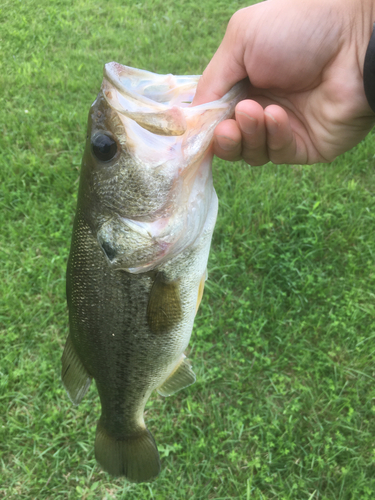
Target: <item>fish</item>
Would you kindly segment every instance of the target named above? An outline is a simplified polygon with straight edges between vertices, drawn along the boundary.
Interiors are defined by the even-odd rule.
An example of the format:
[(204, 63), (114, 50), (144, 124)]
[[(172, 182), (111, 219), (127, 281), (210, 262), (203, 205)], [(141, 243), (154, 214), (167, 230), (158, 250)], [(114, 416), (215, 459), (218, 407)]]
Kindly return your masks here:
[(194, 383), (196, 376), (184, 352), (188, 345), (207, 276), (207, 261), (218, 209), (218, 201), (212, 178), (212, 139), (216, 125), (233, 114), (235, 105), (245, 96), (244, 83), (237, 84), (222, 98), (208, 104), (191, 106), (199, 76), (161, 75), (112, 62), (105, 65), (101, 89), (89, 112), (86, 143), (81, 169), (76, 211), (67, 268), (66, 290), (69, 315), (69, 331), (62, 357), (62, 382), (72, 403), (78, 406), (94, 378), (102, 405), (95, 438), (95, 456), (102, 469), (114, 476), (124, 476), (131, 482), (147, 482), (157, 477), (161, 468), (156, 442), (144, 422), (144, 408), (153, 390), (166, 397)]

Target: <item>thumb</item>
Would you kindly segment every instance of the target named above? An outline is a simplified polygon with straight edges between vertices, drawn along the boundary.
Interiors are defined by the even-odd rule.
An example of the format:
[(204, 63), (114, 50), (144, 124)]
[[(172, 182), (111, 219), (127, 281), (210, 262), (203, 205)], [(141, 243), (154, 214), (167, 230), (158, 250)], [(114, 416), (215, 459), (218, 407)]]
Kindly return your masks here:
[(238, 82), (247, 77), (247, 73), (244, 63), (244, 46), (245, 42), (244, 35), (244, 31), (241, 27), (241, 10), (234, 14), (229, 22), (225, 35), (218, 49), (199, 80), (195, 96), (192, 103), (193, 106), (213, 101), (221, 98)]

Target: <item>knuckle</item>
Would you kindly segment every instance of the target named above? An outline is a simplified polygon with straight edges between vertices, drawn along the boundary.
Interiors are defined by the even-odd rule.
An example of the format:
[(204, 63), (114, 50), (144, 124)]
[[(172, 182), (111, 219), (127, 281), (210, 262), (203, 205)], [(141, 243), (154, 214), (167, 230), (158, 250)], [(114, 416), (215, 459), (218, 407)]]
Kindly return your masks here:
[(293, 143), (288, 145), (282, 144), (276, 144), (268, 146), (268, 155), (273, 164), (282, 164), (289, 163), (293, 162), (293, 158), (295, 157), (295, 148)]
[(235, 29), (238, 25), (239, 21), (240, 22), (242, 15), (241, 13), (242, 9), (236, 11), (231, 17), (228, 23), (228, 29)]
[(250, 155), (248, 151), (247, 153), (243, 153), (242, 157), (245, 162), (251, 166), (261, 166), (269, 162), (270, 160), (269, 156), (263, 152), (259, 152), (256, 154), (252, 153)]
[(288, 164), (293, 162), (293, 155), (289, 152), (281, 150), (275, 151), (277, 150), (269, 150), (268, 156), (269, 156), (271, 162), (277, 165), (284, 164)]
[(239, 33), (239, 31), (243, 30), (245, 18), (244, 17), (244, 11), (248, 9), (249, 8), (244, 8), (235, 12), (231, 17), (229, 21), (227, 26), (226, 35), (229, 36), (237, 38)]

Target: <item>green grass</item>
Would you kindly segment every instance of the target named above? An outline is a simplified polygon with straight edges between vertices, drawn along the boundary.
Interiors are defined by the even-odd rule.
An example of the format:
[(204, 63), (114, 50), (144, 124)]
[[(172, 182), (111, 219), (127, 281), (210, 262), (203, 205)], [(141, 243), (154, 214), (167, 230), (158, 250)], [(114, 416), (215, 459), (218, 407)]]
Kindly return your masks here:
[(0, 338), (0, 499), (78, 499), (177, 500), (181, 499), (332, 500), (372, 500), (375, 496), (375, 235), (375, 148), (373, 135), (330, 165), (255, 168), (214, 160), (215, 185), (220, 199), (220, 210), (209, 263), (209, 279), (191, 339), (189, 354), (198, 377), (197, 384), (166, 400), (154, 394), (148, 404), (146, 420), (159, 446), (163, 469), (159, 478), (151, 484), (132, 485), (123, 479), (113, 479), (96, 465), (93, 448), (99, 401), (94, 385), (78, 408), (71, 405), (60, 383), (60, 359), (67, 332), (64, 281), (88, 110), (98, 91), (104, 63), (112, 60), (153, 71), (192, 74), (200, 74), (221, 40), (230, 14), (247, 3), (215, 1), (177, 3), (171, 0), (119, 1), (9, 1), (0, 6), (1, 41), (0, 72), (1, 279)]

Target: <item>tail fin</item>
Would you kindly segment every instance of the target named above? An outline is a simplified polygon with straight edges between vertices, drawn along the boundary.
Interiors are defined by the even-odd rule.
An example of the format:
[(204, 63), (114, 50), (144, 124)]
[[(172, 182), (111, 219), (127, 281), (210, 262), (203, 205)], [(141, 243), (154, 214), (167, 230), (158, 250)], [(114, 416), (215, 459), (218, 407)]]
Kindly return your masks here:
[(160, 461), (158, 451), (153, 437), (147, 428), (142, 428), (132, 436), (129, 436), (122, 440), (117, 439), (110, 436), (99, 421), (96, 432), (95, 449), (95, 455), (96, 459), (105, 471), (115, 476), (125, 476), (130, 482), (148, 482), (155, 478), (160, 472)]

